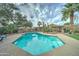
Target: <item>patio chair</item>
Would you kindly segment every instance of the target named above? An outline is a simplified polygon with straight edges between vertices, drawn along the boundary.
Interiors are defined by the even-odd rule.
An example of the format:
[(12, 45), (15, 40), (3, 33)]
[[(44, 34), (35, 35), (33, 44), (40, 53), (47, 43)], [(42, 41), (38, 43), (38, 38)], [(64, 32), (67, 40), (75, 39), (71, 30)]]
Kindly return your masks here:
[(6, 37), (6, 35), (0, 35), (0, 41), (4, 40)]

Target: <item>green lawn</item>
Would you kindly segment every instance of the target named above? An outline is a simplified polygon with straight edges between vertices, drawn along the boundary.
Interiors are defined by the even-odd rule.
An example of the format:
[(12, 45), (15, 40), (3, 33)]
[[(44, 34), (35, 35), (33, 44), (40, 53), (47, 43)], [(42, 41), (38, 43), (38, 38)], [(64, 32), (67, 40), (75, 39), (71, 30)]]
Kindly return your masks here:
[(67, 36), (69, 36), (75, 39), (79, 40), (79, 34), (70, 34)]

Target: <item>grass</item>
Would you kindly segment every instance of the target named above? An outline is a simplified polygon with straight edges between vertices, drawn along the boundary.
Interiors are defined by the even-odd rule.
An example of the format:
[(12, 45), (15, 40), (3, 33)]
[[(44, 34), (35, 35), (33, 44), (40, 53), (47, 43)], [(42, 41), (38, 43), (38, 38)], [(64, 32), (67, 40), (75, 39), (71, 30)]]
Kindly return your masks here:
[(79, 34), (70, 34), (67, 36), (69, 36), (75, 39), (79, 40)]

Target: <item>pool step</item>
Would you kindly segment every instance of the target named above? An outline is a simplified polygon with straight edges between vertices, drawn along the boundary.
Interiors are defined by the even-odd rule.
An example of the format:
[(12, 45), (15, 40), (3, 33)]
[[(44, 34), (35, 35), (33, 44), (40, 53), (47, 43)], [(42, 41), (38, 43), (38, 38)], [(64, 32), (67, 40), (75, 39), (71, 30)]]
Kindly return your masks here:
[(54, 41), (53, 44), (52, 48), (53, 46), (53, 48), (57, 48), (63, 45), (64, 44), (60, 41)]

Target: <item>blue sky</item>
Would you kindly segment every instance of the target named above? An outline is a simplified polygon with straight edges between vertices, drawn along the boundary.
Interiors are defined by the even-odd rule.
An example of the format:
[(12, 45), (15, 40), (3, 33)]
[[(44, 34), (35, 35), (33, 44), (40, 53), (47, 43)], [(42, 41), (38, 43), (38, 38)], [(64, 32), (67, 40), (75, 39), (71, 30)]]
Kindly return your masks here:
[[(47, 24), (48, 23), (49, 24), (53, 24), (51, 23), (58, 25), (62, 25), (67, 22), (69, 22), (69, 18), (68, 20), (64, 22), (65, 21), (61, 21), (62, 15), (61, 11), (63, 8), (65, 4), (59, 3), (40, 3), (42, 4), (39, 3), (37, 4), (27, 4), (23, 6), (19, 4), (18, 5), (19, 9), (20, 7), (20, 12), (24, 15), (26, 15), (28, 20), (32, 21), (34, 27), (37, 27), (37, 22), (39, 21), (43, 21)], [(75, 24), (76, 23), (78, 22), (79, 24), (79, 20), (75, 20)], [(74, 14), (78, 16), (78, 13), (77, 12)]]

